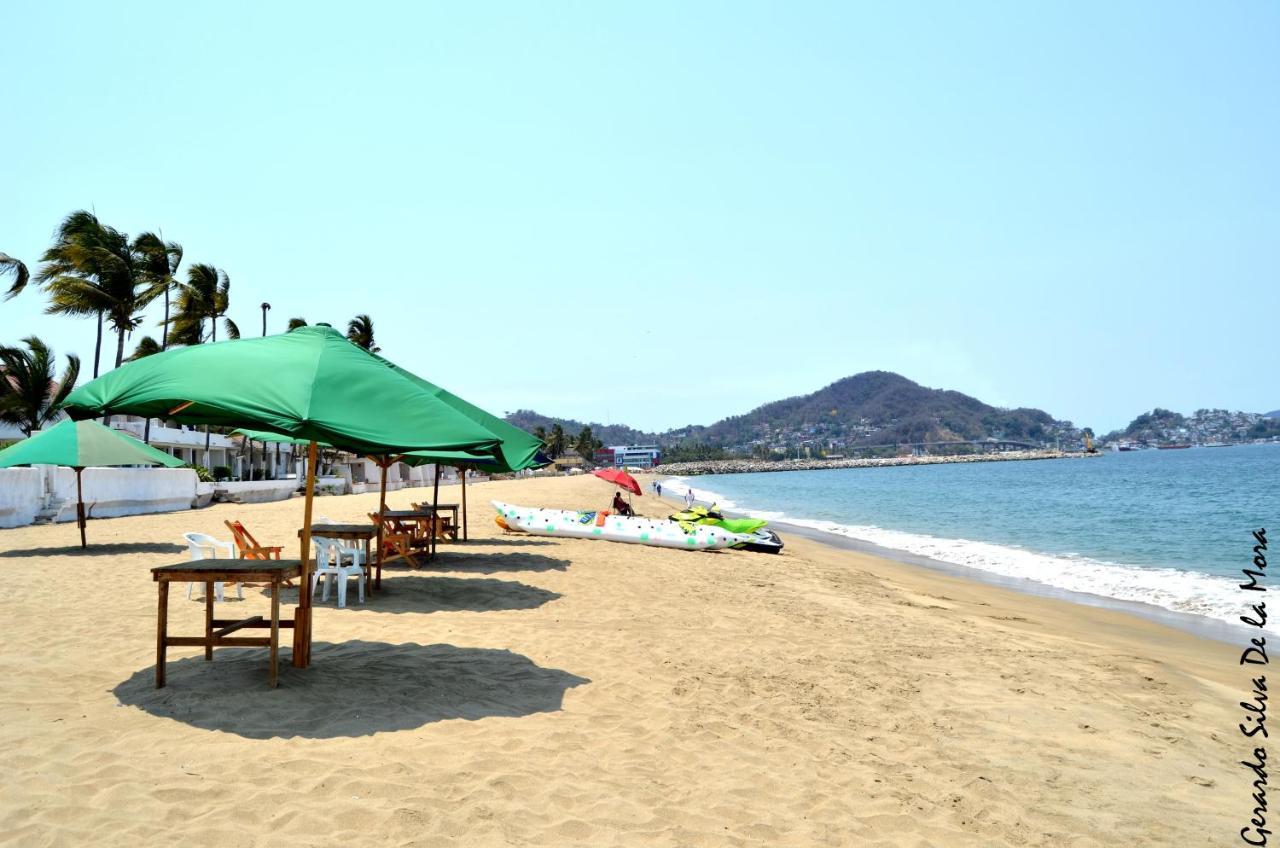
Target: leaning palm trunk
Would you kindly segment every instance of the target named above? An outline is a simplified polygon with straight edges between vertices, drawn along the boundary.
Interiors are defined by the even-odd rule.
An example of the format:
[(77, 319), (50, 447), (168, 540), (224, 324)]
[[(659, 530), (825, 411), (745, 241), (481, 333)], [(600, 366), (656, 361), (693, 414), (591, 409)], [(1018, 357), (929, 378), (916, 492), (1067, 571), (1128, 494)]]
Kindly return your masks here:
[(93, 375), (95, 379), (99, 376), (99, 367), (103, 333), (103, 326), (104, 318), (103, 313), (100, 309), (97, 313), (97, 332), (95, 345), (94, 364)]

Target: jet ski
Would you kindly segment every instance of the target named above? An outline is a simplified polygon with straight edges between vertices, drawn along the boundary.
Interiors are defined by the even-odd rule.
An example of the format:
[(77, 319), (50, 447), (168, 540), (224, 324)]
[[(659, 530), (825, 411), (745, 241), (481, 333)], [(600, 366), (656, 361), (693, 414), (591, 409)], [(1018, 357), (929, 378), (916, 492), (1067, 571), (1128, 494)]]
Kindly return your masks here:
[(737, 549), (768, 553), (780, 553), (784, 543), (774, 531), (764, 529), (767, 520), (751, 518), (727, 518), (713, 506), (709, 508), (698, 505), (669, 515), (670, 520), (679, 523), (688, 533), (691, 528), (701, 525), (708, 525), (720, 527), (728, 532), (748, 536), (748, 540), (732, 545)]

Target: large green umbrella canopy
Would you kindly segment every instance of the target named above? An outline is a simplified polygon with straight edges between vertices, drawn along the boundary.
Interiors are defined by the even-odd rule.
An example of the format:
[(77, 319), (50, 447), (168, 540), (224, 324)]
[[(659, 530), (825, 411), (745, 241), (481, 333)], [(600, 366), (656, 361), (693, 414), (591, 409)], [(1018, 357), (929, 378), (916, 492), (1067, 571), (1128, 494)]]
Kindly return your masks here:
[(65, 466), (75, 469), (77, 477), (77, 520), (83, 548), (86, 544), (81, 472), (85, 467), (135, 465), (162, 465), (168, 467), (181, 467), (183, 462), (130, 436), (91, 420), (75, 421), (67, 418), (48, 430), (38, 432), (28, 438), (0, 451), (0, 468), (41, 464)]
[[(438, 398), (433, 385), (410, 375), (356, 345), (330, 327), (318, 325), (273, 336), (175, 348), (131, 362), (71, 392), (63, 406), (73, 418), (93, 417), (114, 412), (220, 426), (263, 429), (312, 442), (322, 442), (379, 456), (413, 450), (468, 450), (494, 447), (500, 440), (492, 431)], [(293, 663), (300, 668), (309, 665), (311, 609), (309, 563), (314, 461), (307, 485), (301, 543), (302, 576), (298, 611), (295, 616)]]
[(462, 450), (495, 446), (500, 438), (485, 426), (436, 396), (439, 389), (357, 346), (328, 326), (311, 326), (280, 335), (175, 348), (127, 364), (71, 392), (63, 406), (72, 417), (82, 418), (111, 413), (125, 413), (191, 423), (261, 429), (378, 455), (419, 449)]
[[(491, 452), (497, 461), (496, 466), (485, 466), (500, 472), (512, 472), (545, 464), (539, 460), (538, 453), (543, 447), (543, 442), (531, 434), (445, 390), (428, 382), (388, 362), (396, 371), (417, 384), (463, 415), (492, 432), (500, 439), (500, 444)], [(459, 464), (446, 458), (432, 457), (424, 461), (450, 465)], [(464, 456), (460, 461), (466, 462)]]

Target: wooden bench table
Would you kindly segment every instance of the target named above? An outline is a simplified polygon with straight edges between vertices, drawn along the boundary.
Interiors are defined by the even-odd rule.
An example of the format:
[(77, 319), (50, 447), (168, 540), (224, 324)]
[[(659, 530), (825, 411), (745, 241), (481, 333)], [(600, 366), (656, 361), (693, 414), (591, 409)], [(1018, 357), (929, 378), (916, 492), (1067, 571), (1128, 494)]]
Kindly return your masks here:
[[(204, 646), (206, 661), (212, 661), (214, 646), (269, 647), (269, 685), (274, 688), (278, 683), (278, 658), (279, 630), (293, 628), (295, 620), (279, 621), (279, 590), (286, 580), (301, 576), (302, 567), (300, 560), (205, 559), (152, 568), (153, 579), (158, 585), (159, 594), (157, 632), (156, 688), (165, 687), (166, 648), (172, 646)], [(271, 602), (271, 618), (268, 622), (260, 615), (242, 619), (214, 619), (214, 582), (264, 583), (270, 586)], [(173, 582), (196, 582), (205, 584), (205, 634), (201, 637), (176, 637), (168, 635), (168, 605), (169, 585)], [(270, 628), (270, 637), (230, 636), (234, 631), (249, 628)]]
[[(381, 556), (376, 563), (376, 580), (375, 576), (375, 563), (371, 555), (371, 541), (377, 537), (377, 526), (370, 524), (313, 524), (311, 528), (312, 538), (319, 537), (349, 541), (362, 541), (364, 546), (366, 579), (371, 588), (381, 589)], [(300, 539), (303, 531), (299, 530), (298, 535)]]

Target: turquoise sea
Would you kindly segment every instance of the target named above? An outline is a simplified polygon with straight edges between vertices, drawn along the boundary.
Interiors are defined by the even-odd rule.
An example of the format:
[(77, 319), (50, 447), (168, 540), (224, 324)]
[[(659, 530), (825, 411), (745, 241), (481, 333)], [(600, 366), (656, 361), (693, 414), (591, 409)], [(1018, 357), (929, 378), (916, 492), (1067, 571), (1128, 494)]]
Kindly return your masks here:
[(723, 508), (799, 525), (1015, 579), (1025, 579), (1056, 588), (1157, 605), (1172, 610), (1235, 622), (1245, 602), (1235, 580), (1250, 561), (1253, 529), (1280, 525), (1280, 444), (1107, 453), (1098, 458), (700, 476), (665, 480), (663, 489), (677, 495), (691, 485), (700, 501), (718, 502)]

